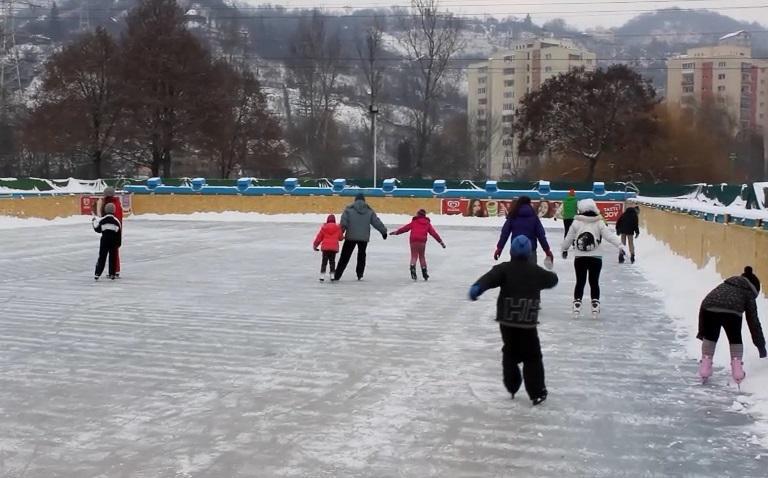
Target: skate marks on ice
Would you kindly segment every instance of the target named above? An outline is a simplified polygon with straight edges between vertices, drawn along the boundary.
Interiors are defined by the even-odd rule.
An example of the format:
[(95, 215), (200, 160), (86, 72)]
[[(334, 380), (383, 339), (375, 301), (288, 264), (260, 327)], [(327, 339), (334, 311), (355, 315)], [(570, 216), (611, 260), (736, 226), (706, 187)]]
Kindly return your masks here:
[(431, 282), (413, 284), (408, 275), (408, 241), (373, 238), (364, 282), (354, 279), (354, 257), (340, 284), (319, 284), (316, 277), (321, 258), (310, 249), (316, 226), (141, 222), (127, 223), (122, 280), (93, 284), (91, 277), (98, 237), (86, 228), (63, 225), (52, 230), (58, 241), (37, 241), (40, 230), (3, 231), (5, 241), (25, 247), (0, 249), (0, 297), (7, 297), (0, 320), (0, 476), (7, 477), (313, 477), (532, 476), (763, 476), (765, 465), (753, 457), (767, 454), (743, 434), (750, 417), (732, 410), (734, 392), (718, 385), (703, 388), (695, 382), (695, 365), (668, 361), (675, 342), (656, 301), (643, 297), (644, 280), (631, 269), (605, 262), (602, 319), (573, 322), (569, 310), (573, 281), (572, 262), (556, 262), (562, 285), (544, 297), (541, 332), (550, 397), (541, 407), (532, 407), (523, 389), (512, 401), (501, 383), (501, 340), (493, 316), (496, 293), (487, 293), (477, 304), (466, 301), (467, 286), (490, 266), (487, 245), (495, 243), (495, 231), (441, 228), (449, 250), (428, 246)]

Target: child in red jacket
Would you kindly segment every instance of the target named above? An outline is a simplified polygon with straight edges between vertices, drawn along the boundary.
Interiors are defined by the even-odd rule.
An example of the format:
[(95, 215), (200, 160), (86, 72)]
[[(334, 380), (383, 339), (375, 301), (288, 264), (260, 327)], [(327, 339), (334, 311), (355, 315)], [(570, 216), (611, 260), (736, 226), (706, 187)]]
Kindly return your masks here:
[(429, 276), (427, 270), (427, 265), (425, 257), (425, 251), (428, 235), (430, 235), (444, 248), (446, 247), (442, 239), (432, 226), (429, 218), (426, 217), (426, 210), (420, 209), (410, 223), (389, 234), (394, 235), (398, 235), (410, 231), (410, 247), (411, 253), (410, 268), (411, 278), (417, 281), (416, 268), (417, 257), (421, 265), (422, 273), (424, 280), (428, 280)]
[(336, 263), (336, 255), (339, 250), (339, 242), (345, 239), (342, 229), (336, 222), (335, 215), (332, 214), (327, 217), (327, 221), (320, 229), (313, 243), (313, 248), (315, 251), (322, 250), (322, 255), (321, 272), (319, 280), (325, 282), (326, 268), (330, 264), (330, 280), (334, 282), (334, 278)]

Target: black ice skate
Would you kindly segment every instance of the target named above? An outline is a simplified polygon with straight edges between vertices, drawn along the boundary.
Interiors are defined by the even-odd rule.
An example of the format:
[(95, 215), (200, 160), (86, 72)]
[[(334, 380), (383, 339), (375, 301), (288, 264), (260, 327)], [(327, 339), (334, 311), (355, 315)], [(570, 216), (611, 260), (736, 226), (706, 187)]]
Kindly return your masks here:
[(95, 281), (98, 281), (100, 277), (101, 276), (95, 275), (94, 278)]
[(620, 264), (624, 264), (625, 262), (625, 255), (624, 251), (620, 251), (619, 254), (618, 260)]
[(411, 265), (410, 268), (410, 273), (412, 280), (416, 281), (417, 279), (416, 267), (415, 265)]
[(424, 280), (427, 281), (429, 278), (428, 272), (426, 267), (422, 267), (422, 275)]
[(635, 254), (631, 254), (630, 259), (631, 263), (634, 264), (635, 262)]
[(532, 402), (534, 406), (540, 405), (542, 403), (547, 399), (547, 393), (545, 390), (542, 395), (539, 396), (532, 399)]

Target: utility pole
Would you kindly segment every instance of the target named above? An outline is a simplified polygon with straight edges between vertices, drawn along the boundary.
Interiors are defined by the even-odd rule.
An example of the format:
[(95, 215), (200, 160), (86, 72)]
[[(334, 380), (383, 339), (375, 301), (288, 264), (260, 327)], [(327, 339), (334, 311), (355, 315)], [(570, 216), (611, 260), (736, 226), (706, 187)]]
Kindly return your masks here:
[(82, 0), (80, 7), (79, 16), (79, 29), (82, 33), (90, 30), (90, 17), (89, 0)]
[(373, 188), (377, 187), (377, 116), (379, 112), (378, 107), (374, 104), (369, 105), (369, 109), (372, 119), (373, 144), (372, 147), (373, 169)]

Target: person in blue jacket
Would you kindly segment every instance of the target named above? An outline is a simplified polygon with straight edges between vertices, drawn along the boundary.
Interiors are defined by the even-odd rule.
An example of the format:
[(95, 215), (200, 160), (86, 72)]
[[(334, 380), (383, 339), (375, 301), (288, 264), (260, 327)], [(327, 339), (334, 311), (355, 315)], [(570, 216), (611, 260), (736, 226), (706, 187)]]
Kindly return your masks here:
[(532, 206), (530, 197), (526, 196), (521, 196), (516, 202), (510, 211), (503, 227), (501, 233), (494, 255), (494, 259), (498, 260), (502, 253), (510, 236), (514, 237), (523, 235), (529, 239), (532, 245), (532, 254), (527, 258), (531, 263), (537, 263), (536, 251), (538, 241), (549, 261), (553, 261), (553, 255), (547, 241), (544, 228), (536, 212)]

